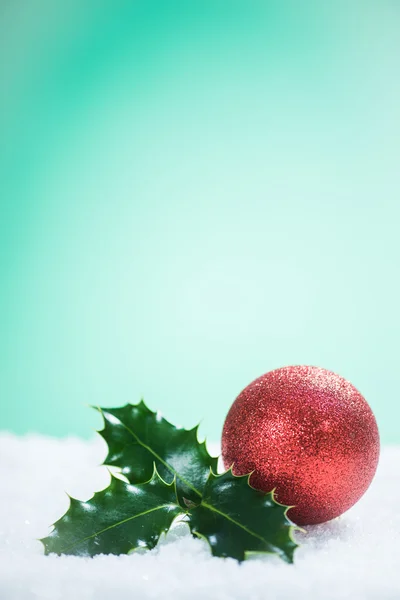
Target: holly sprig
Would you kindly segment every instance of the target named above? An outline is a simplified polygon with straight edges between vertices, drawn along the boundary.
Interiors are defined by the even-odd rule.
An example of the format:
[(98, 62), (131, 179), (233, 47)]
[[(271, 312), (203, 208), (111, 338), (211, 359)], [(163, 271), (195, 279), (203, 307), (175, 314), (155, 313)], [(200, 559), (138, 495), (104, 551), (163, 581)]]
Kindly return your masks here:
[(214, 556), (231, 557), (241, 561), (253, 553), (273, 553), (292, 564), (294, 551), (297, 545), (292, 535), (296, 527), (287, 516), (289, 507), (276, 502), (273, 491), (266, 493), (254, 489), (249, 482), (250, 475), (237, 476), (230, 470), (217, 475), (217, 459), (208, 453), (205, 442), (198, 442), (198, 427), (189, 430), (172, 425), (158, 413), (151, 411), (142, 401), (137, 405), (128, 404), (119, 408), (98, 408), (104, 419), (104, 427), (99, 433), (107, 443), (108, 453), (103, 464), (119, 468), (126, 482), (112, 474), (108, 488), (96, 493), (85, 503), (71, 497), (69, 509), (54, 525), (50, 535), (42, 539), (46, 553), (92, 556), (99, 554), (123, 554), (139, 548), (151, 549), (156, 546), (161, 535), (167, 533), (175, 519), (183, 516), (193, 535), (207, 541)]

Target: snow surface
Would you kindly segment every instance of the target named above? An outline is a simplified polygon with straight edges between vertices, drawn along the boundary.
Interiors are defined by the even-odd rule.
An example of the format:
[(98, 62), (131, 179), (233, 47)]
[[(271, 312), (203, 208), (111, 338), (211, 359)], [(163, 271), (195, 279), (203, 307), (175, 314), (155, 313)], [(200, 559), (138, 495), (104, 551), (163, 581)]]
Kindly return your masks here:
[(93, 558), (43, 556), (43, 545), (35, 539), (48, 534), (50, 524), (62, 515), (68, 507), (68, 499), (64, 491), (84, 500), (107, 485), (109, 478), (108, 470), (99, 466), (105, 455), (105, 443), (99, 438), (89, 442), (77, 439), (56, 440), (38, 436), (18, 437), (2, 432), (0, 442), (0, 600), (50, 599), (92, 600), (201, 599), (231, 600), (315, 599), (400, 599), (399, 559), (400, 509), (400, 447), (384, 447), (376, 477), (369, 490), (357, 505), (340, 518), (325, 524), (308, 528), (307, 534), (296, 534), (297, 540), (303, 544), (296, 552), (294, 565), (288, 565), (273, 556), (251, 559), (240, 565), (233, 559), (212, 558), (205, 541), (191, 538), (185, 525), (179, 525), (165, 538), (160, 546), (151, 552), (126, 556), (100, 556)]

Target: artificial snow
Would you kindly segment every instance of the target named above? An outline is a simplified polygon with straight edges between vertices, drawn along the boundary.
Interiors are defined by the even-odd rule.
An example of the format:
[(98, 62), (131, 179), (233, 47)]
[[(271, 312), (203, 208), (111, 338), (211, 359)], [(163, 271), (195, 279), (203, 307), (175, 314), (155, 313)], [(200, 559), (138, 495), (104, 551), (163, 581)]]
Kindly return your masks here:
[(307, 528), (307, 534), (295, 534), (302, 546), (295, 552), (295, 565), (288, 565), (272, 555), (251, 559), (239, 565), (234, 559), (212, 558), (206, 542), (190, 537), (184, 524), (175, 527), (156, 549), (147, 553), (124, 556), (103, 555), (93, 558), (44, 556), (42, 544), (36, 540), (50, 533), (49, 525), (60, 517), (68, 507), (69, 502), (66, 493), (84, 500), (108, 484), (109, 475), (105, 467), (99, 466), (105, 456), (105, 443), (99, 438), (89, 442), (73, 438), (58, 440), (37, 436), (18, 437), (2, 432), (0, 442), (0, 600), (48, 599), (53, 600), (144, 600), (149, 599), (266, 600), (303, 598), (312, 599), (400, 599), (399, 561), (400, 557), (400, 447), (383, 447), (377, 474), (370, 488), (358, 504), (340, 518), (325, 524)]

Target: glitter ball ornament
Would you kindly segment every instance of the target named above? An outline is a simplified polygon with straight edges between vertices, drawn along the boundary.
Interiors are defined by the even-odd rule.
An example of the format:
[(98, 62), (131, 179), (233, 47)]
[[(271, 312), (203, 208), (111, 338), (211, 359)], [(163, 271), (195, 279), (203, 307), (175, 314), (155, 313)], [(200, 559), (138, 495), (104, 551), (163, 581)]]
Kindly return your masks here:
[(276, 499), (283, 504), (296, 506), (288, 511), (288, 516), (298, 525), (321, 523), (339, 516), (357, 502), (368, 488), (375, 473), (379, 456), (379, 436), (376, 422), (372, 411), (364, 398), (352, 384), (337, 374), (321, 368), (309, 366), (289, 366), (272, 371), (258, 378), (243, 390), (232, 405), (224, 423), (222, 439), (222, 453), (225, 469), (233, 465), (234, 474), (240, 475), (252, 472), (250, 483), (256, 488), (268, 492), (275, 488)]

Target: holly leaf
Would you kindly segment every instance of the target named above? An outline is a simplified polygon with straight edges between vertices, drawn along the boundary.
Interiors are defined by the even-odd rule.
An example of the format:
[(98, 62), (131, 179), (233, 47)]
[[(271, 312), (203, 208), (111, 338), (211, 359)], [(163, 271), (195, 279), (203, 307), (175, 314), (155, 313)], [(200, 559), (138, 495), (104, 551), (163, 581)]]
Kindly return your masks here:
[(137, 405), (128, 404), (119, 408), (98, 408), (104, 419), (104, 428), (99, 432), (108, 445), (108, 454), (104, 462), (105, 465), (119, 467), (123, 475), (132, 483), (140, 483), (150, 478), (155, 464), (159, 475), (170, 484), (175, 478), (179, 503), (185, 510), (188, 506), (187, 501), (196, 504), (200, 503), (204, 487), (211, 469), (216, 471), (218, 459), (210, 456), (207, 450), (205, 441), (200, 443), (197, 437), (198, 425), (190, 430), (176, 427), (163, 418), (159, 413), (153, 412), (142, 401)]
[(139, 485), (128, 484), (112, 476), (110, 486), (96, 494), (86, 503), (70, 497), (70, 506), (67, 512), (54, 524), (54, 528), (50, 535), (40, 540), (44, 545), (46, 555), (51, 553), (84, 556), (93, 556), (97, 554), (125, 554), (136, 548), (154, 548), (162, 534), (167, 532), (176, 516), (183, 511), (177, 503), (175, 481), (169, 484), (162, 480), (154, 468), (151, 480)]
[(292, 536), (292, 532), (296, 528), (286, 515), (289, 508), (275, 501), (273, 491), (266, 494), (257, 490), (249, 485), (249, 475), (239, 476), (233, 475), (233, 471), (229, 470), (221, 475), (215, 475), (212, 471), (203, 490), (203, 495), (201, 504), (191, 509), (189, 525), (193, 535), (206, 539), (214, 556), (234, 558), (241, 562), (251, 553), (275, 553), (288, 563), (292, 563), (294, 551), (297, 546)]

